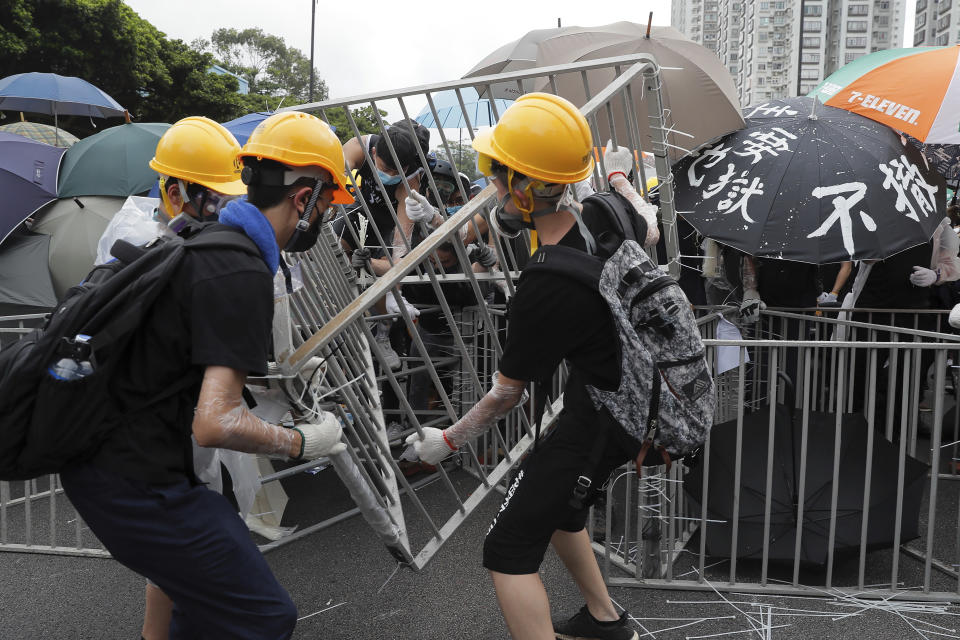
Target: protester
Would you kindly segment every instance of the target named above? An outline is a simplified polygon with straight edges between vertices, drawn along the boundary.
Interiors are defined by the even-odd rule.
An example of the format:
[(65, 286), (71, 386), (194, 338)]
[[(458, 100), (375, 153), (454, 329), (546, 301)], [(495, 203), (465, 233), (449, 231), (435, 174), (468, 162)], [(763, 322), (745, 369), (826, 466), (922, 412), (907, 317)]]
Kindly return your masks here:
[[(601, 422), (585, 388), (586, 382), (607, 389), (617, 388), (620, 367), (609, 310), (598, 292), (553, 272), (540, 272), (521, 282), (510, 310), (507, 342), (491, 390), (453, 426), (443, 430), (428, 428), (407, 438), (424, 461), (434, 464), (496, 424), (519, 402), (528, 381), (548, 379), (563, 359), (569, 363), (570, 372), (558, 425), (523, 463), (487, 535), (482, 560), (491, 574), (501, 609), (514, 639), (591, 638), (638, 638), (628, 626), (628, 614), (619, 615), (609, 597), (584, 527), (589, 507), (576, 509), (568, 504), (578, 477), (586, 470), (588, 454)], [(594, 242), (597, 229), (588, 225), (595, 215), (589, 200), (582, 207), (575, 201), (571, 185), (589, 176), (593, 168), (591, 135), (586, 120), (571, 103), (554, 95), (535, 93), (520, 97), (503, 115), (494, 129), (478, 134), (473, 144), (480, 155), (480, 167), (493, 178), (500, 198), (497, 229), (529, 229), (536, 233), (536, 245), (563, 245), (586, 251)], [(582, 592), (587, 604), (569, 620), (552, 625), (548, 599), (537, 570), (551, 541)], [(640, 446), (623, 432), (608, 439), (602, 460), (593, 474), (593, 488), (600, 487), (611, 470), (636, 456)], [(627, 182), (625, 169), (633, 163), (629, 149), (609, 150), (605, 162), (611, 184)], [(638, 215), (638, 225), (648, 246), (657, 243), (656, 227)], [(585, 504), (596, 498), (596, 489)]]
[(246, 407), (241, 397), (247, 374), (264, 375), (270, 349), (274, 275), (278, 267), (281, 248), (303, 252), (315, 242), (322, 214), (333, 203), (348, 202), (341, 145), (326, 123), (305, 113), (286, 112), (273, 115), (258, 127), (241, 152), (248, 200), (233, 200), (220, 213), (220, 222), (245, 234), (260, 251), (259, 258), (236, 249), (189, 250), (134, 337), (110, 391), (126, 415), (125, 425), (112, 431), (93, 458), (65, 469), (61, 476), (66, 493), (82, 518), (116, 560), (154, 582), (174, 603), (169, 638), (290, 638), (296, 623), (296, 610), (286, 591), (279, 585), (235, 510), (224, 497), (195, 482), (190, 461), (191, 432), (201, 447), (214, 447), (307, 460), (342, 451), (341, 428), (332, 414), (320, 414), (318, 423), (285, 428), (260, 421)]
[[(190, 221), (216, 220), (220, 210), (231, 200), (246, 193), (246, 188), (240, 179), (239, 145), (231, 133), (215, 121), (202, 117), (188, 117), (172, 125), (159, 140), (155, 154), (148, 165), (159, 173), (161, 200), (155, 215), (148, 216), (134, 207), (124, 207), (111, 221), (102, 238), (109, 245), (120, 239), (139, 244), (139, 240), (150, 241), (159, 234), (174, 234), (169, 224), (182, 231), (193, 226)], [(145, 640), (168, 639), (173, 602), (155, 585), (148, 581), (146, 588), (144, 622), (141, 634)], [(202, 482), (209, 483), (214, 479), (197, 475)], [(231, 468), (234, 481), (241, 475)], [(194, 465), (198, 468), (210, 469), (213, 465)], [(194, 447), (194, 460), (202, 453)], [(215, 467), (219, 472), (219, 459)]]

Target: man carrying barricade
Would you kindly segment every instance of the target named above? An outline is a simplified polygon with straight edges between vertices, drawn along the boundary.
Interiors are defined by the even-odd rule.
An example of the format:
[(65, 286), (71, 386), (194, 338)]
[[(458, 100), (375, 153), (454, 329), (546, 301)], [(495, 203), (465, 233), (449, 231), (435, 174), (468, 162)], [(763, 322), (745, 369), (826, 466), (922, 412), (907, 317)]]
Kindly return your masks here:
[[(492, 427), (518, 404), (528, 381), (549, 380), (562, 360), (569, 362), (570, 376), (564, 390), (564, 406), (556, 426), (523, 462), (485, 539), (482, 564), (490, 571), (501, 609), (512, 637), (518, 640), (564, 638), (630, 639), (638, 636), (629, 626), (627, 612), (619, 614), (610, 599), (585, 530), (587, 512), (611, 470), (636, 457), (642, 448), (625, 431), (605, 427), (584, 385), (616, 390), (620, 380), (620, 360), (615, 340), (609, 339), (617, 332), (609, 308), (599, 292), (564, 274), (543, 270), (528, 273), (526, 268), (509, 311), (507, 343), (490, 391), (454, 425), (445, 429), (426, 428), (408, 438), (424, 462), (435, 464)], [(593, 169), (592, 140), (587, 121), (571, 103), (554, 95), (534, 93), (520, 97), (505, 113), (494, 128), (478, 135), (473, 144), (479, 155), (479, 168), (492, 177), (501, 200), (491, 226), (508, 234), (530, 229), (534, 248), (566, 248), (601, 255), (608, 238), (601, 227), (600, 205), (593, 198), (577, 204), (571, 185), (588, 177)], [(570, 572), (587, 604), (568, 621), (551, 623), (548, 597), (537, 572), (550, 542)], [(633, 162), (629, 149), (609, 147), (604, 158), (609, 180), (615, 186), (625, 181)], [(655, 212), (645, 205), (631, 216), (636, 238), (647, 247), (657, 243)], [(572, 499), (581, 474), (590, 475), (591, 487), (577, 504)], [(545, 252), (536, 251), (528, 264), (534, 265)]]
[[(296, 608), (250, 537), (247, 527), (226, 498), (196, 483), (191, 464), (191, 433), (199, 445), (306, 460), (342, 452), (341, 428), (333, 415), (323, 412), (316, 423), (287, 428), (266, 423), (250, 413), (241, 395), (247, 374), (265, 374), (270, 347), (274, 281), (281, 250), (304, 251), (315, 243), (322, 217), (331, 204), (348, 202), (341, 145), (326, 123), (305, 113), (287, 112), (272, 115), (258, 127), (240, 153), (248, 199), (231, 201), (219, 214), (220, 224), (203, 229), (186, 242), (173, 274), (130, 339), (123, 360), (117, 362), (110, 390), (123, 414), (123, 425), (109, 432), (93, 459), (63, 469), (63, 488), (81, 516), (115, 559), (155, 583), (174, 603), (169, 638), (290, 638), (296, 623)], [(200, 249), (205, 236), (220, 243)]]

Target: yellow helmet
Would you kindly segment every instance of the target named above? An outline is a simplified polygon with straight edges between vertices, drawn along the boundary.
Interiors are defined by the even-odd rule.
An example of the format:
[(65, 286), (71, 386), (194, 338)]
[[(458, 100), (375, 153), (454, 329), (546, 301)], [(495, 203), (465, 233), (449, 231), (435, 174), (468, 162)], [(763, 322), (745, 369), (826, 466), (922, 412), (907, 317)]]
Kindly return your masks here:
[(578, 182), (589, 176), (593, 170), (592, 137), (587, 120), (573, 104), (561, 97), (545, 93), (530, 93), (520, 97), (503, 114), (495, 127), (477, 135), (473, 142), (473, 148), (480, 153), (480, 165), (492, 159), (530, 178), (548, 183), (567, 184)]
[(247, 189), (240, 179), (242, 167), (237, 157), (240, 146), (232, 134), (220, 124), (206, 117), (193, 116), (181, 119), (169, 128), (159, 140), (154, 156), (149, 163), (150, 168), (163, 175), (198, 184), (222, 194), (231, 195), (244, 195)]
[(341, 143), (327, 123), (312, 115), (295, 110), (273, 114), (258, 125), (237, 157), (254, 157), (258, 159), (268, 159), (293, 167), (318, 166), (330, 172), (337, 186), (333, 199), (334, 204), (351, 204), (355, 199), (346, 189), (345, 162)]

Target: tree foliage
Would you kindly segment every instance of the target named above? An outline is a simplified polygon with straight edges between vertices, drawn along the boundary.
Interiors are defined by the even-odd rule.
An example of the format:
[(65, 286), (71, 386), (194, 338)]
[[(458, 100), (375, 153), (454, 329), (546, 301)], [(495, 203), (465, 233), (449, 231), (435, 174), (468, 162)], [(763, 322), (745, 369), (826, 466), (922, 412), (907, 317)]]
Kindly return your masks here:
[[(476, 167), (477, 156), (476, 152), (469, 141), (462, 142), (448, 140), (448, 145), (455, 164), (459, 172), (463, 173), (469, 177), (472, 182), (476, 180), (482, 176)], [(447, 154), (444, 148), (441, 146), (434, 151), (439, 159), (448, 160)]]
[(206, 73), (213, 60), (212, 54), (196, 51), (179, 40), (171, 40), (120, 0), (4, 0), (0, 5), (0, 77), (20, 73), (36, 71), (81, 77), (109, 94), (139, 120), (174, 121), (188, 115), (205, 115), (217, 120), (230, 119), (245, 113), (246, 102), (237, 92), (236, 78)]
[[(355, 132), (348, 119), (344, 108), (339, 107), (326, 110), (325, 114), (329, 123), (336, 128), (336, 133), (342, 143), (356, 136)], [(378, 133), (380, 128), (375, 115), (371, 106), (367, 106), (351, 110), (352, 117), (361, 135)], [(380, 110), (381, 117), (386, 116), (386, 111)]]

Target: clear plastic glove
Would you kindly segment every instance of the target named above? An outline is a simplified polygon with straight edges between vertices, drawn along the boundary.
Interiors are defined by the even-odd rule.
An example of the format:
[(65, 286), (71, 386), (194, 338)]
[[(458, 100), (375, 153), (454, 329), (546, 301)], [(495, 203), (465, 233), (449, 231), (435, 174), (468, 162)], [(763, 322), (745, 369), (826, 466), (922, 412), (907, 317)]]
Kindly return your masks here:
[(633, 155), (630, 149), (626, 147), (615, 148), (611, 139), (607, 143), (604, 155), (604, 164), (607, 174), (608, 181), (610, 176), (616, 173), (621, 173), (626, 177), (633, 171), (634, 165)]
[(351, 263), (352, 267), (361, 270), (368, 267), (371, 256), (371, 250), (366, 247), (361, 247), (354, 250), (351, 259)]
[(910, 281), (914, 286), (923, 287), (928, 287), (936, 283), (939, 278), (937, 272), (930, 269), (919, 266), (913, 266), (913, 272), (910, 276)]
[(430, 204), (425, 196), (413, 190), (409, 196), (405, 198), (406, 213), (409, 220), (414, 223), (430, 223), (438, 213), (437, 209)]
[(740, 306), (739, 314), (742, 322), (749, 324), (757, 322), (761, 311), (766, 309), (766, 305), (762, 302), (757, 291), (752, 289), (745, 290), (743, 301)]
[(312, 424), (303, 424), (293, 428), (302, 435), (302, 443), (300, 453), (295, 459), (300, 460), (312, 460), (322, 457), (336, 454), (345, 450), (346, 446), (342, 441), (342, 429), (337, 419), (332, 413), (323, 412), (322, 422)]
[(950, 312), (948, 319), (950, 326), (956, 329), (960, 329), (960, 303), (959, 305), (954, 306)]
[(486, 268), (492, 268), (497, 262), (497, 257), (493, 249), (489, 245), (482, 244), (480, 245), (470, 245), (468, 249), (469, 256), (472, 263), (477, 263)]
[(831, 292), (822, 292), (817, 299), (817, 305), (835, 305), (839, 302), (836, 294)]
[(444, 430), (430, 427), (424, 427), (422, 436), (418, 433), (412, 434), (406, 438), (406, 444), (413, 447), (420, 460), (434, 466), (457, 450), (444, 436)]
[[(386, 309), (389, 314), (400, 314), (400, 309), (397, 303), (396, 298), (392, 293), (388, 293), (385, 297)], [(401, 301), (408, 313), (412, 318), (416, 318), (420, 315), (420, 311), (406, 300), (403, 296), (399, 296)]]

